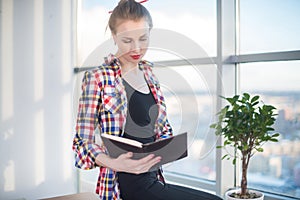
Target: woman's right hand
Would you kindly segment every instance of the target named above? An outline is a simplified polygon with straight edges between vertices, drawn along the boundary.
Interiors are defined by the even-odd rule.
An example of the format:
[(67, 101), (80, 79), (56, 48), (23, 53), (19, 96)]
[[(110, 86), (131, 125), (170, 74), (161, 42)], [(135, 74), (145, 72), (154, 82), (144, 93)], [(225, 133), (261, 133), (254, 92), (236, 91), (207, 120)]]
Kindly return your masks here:
[(128, 153), (121, 154), (119, 157), (114, 159), (104, 154), (99, 154), (97, 157), (96, 162), (101, 165), (112, 169), (113, 170), (117, 172), (125, 172), (129, 173), (138, 174), (144, 173), (149, 171), (150, 168), (161, 161), (161, 157), (157, 156), (156, 158), (154, 154), (151, 154), (145, 157), (138, 160), (136, 160), (132, 159), (133, 154), (132, 152), (128, 152)]

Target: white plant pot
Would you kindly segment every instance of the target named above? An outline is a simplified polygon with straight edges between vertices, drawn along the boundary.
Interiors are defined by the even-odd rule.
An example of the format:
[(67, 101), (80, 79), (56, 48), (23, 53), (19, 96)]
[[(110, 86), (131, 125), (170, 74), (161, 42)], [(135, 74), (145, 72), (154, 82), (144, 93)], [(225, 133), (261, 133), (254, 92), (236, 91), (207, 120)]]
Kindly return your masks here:
[[(225, 194), (225, 199), (228, 200), (240, 200), (239, 198), (235, 198), (228, 196), (232, 193), (241, 191), (239, 190), (241, 189), (231, 189), (233, 190), (228, 190)], [(259, 195), (261, 195), (261, 197), (257, 198), (253, 198), (250, 200), (263, 200), (264, 198), (264, 194), (260, 192), (253, 190), (249, 190), (249, 192), (255, 193)]]

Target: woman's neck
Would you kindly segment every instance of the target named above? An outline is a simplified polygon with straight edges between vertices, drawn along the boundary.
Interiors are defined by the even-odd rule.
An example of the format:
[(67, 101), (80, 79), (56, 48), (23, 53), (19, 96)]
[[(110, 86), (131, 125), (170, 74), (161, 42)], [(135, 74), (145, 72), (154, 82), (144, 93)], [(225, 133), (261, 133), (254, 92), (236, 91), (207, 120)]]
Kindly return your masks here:
[(127, 61), (121, 57), (119, 57), (119, 59), (121, 66), (121, 70), (123, 75), (127, 73), (131, 73), (135, 74), (138, 73), (139, 69), (138, 67), (138, 63), (132, 63)]
[(121, 62), (121, 70), (123, 75), (128, 74), (137, 74), (139, 70), (138, 65), (132, 65), (122, 64)]

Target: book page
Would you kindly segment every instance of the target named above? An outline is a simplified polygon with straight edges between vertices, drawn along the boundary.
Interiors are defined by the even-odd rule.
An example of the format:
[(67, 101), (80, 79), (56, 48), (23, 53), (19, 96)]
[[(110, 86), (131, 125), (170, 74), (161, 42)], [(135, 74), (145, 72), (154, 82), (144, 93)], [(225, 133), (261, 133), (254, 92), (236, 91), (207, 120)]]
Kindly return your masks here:
[(126, 138), (121, 137), (107, 134), (101, 134), (101, 137), (103, 137), (116, 141), (124, 143), (137, 147), (142, 148), (143, 144), (137, 141)]

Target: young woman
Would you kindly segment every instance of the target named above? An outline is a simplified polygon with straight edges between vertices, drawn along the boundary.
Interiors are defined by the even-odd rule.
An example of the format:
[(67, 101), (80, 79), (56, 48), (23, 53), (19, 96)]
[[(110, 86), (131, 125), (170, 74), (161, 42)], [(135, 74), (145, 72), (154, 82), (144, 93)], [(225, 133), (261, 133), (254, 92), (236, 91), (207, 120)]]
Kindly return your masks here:
[(97, 192), (101, 199), (146, 200), (167, 200), (220, 199), (219, 197), (200, 191), (165, 183), (160, 170), (148, 172), (152, 166), (160, 162), (161, 158), (154, 155), (150, 155), (138, 160), (131, 159), (133, 153), (129, 152), (114, 159), (108, 156), (104, 147), (95, 143), (94, 129), (99, 128), (100, 132), (138, 140), (144, 143), (171, 136), (172, 130), (166, 116), (166, 108), (163, 96), (157, 80), (152, 71), (153, 64), (142, 59), (147, 50), (152, 22), (151, 16), (145, 7), (133, 0), (121, 0), (110, 16), (109, 25), (114, 41), (118, 48), (116, 53), (105, 58), (104, 64), (93, 70), (85, 72), (82, 84), (82, 93), (80, 98), (75, 137), (73, 143), (73, 149), (76, 154), (76, 166), (82, 169), (101, 168), (97, 184)]

